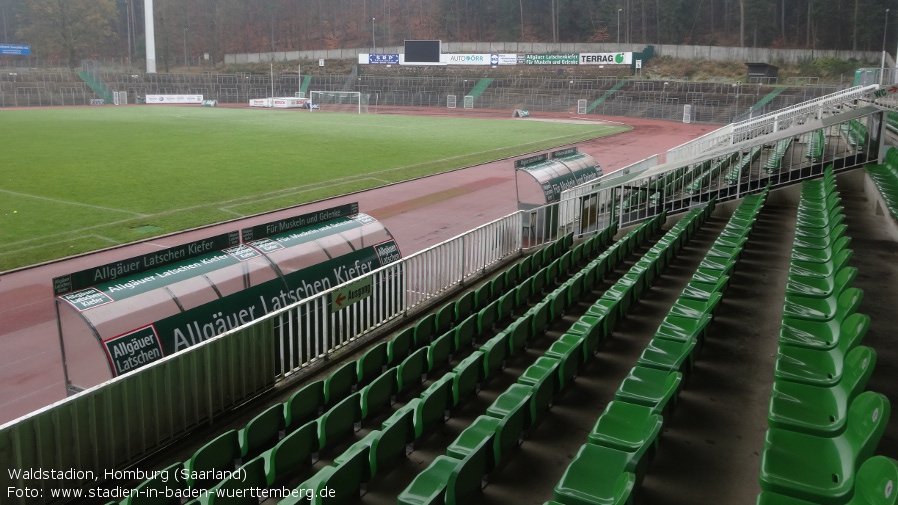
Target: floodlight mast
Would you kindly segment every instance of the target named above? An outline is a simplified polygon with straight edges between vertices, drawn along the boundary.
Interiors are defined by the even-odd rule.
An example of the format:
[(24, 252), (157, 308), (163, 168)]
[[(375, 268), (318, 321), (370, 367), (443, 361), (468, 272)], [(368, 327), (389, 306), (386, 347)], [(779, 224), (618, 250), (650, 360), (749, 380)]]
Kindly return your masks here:
[(156, 73), (156, 58), (155, 41), (154, 18), (153, 0), (144, 0), (145, 22), (145, 37), (146, 53), (147, 73)]

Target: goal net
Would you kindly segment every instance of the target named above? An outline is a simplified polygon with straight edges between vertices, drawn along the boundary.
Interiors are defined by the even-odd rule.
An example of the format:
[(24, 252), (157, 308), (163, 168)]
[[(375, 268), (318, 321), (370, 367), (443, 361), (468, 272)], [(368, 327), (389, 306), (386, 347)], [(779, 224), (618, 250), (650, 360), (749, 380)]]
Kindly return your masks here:
[(336, 112), (357, 113), (368, 113), (368, 94), (358, 92), (340, 91), (310, 91), (309, 96), (310, 109), (316, 110)]

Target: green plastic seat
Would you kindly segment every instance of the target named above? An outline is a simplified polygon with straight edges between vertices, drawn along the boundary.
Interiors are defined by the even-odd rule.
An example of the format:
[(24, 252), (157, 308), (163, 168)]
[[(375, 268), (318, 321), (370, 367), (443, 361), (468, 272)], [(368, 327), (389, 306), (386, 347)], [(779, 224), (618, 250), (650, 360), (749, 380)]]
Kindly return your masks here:
[(821, 386), (830, 386), (839, 382), (843, 374), (844, 362), (849, 354), (855, 349), (862, 340), (869, 325), (869, 317), (861, 314), (851, 315), (843, 324), (841, 333), (838, 337), (837, 346), (831, 349), (822, 350), (783, 345), (779, 345), (775, 369), (776, 380), (785, 380)]
[(863, 290), (844, 286), (835, 286), (834, 292), (829, 296), (824, 298), (790, 294), (786, 295), (783, 307), (783, 314), (784, 326), (791, 324), (793, 320), (826, 321), (834, 318), (838, 314), (846, 314), (859, 303), (863, 296)]
[(357, 362), (357, 373), (356, 384), (360, 386), (366, 385), (382, 374), (385, 369), (388, 362), (388, 342), (380, 342), (372, 347), (362, 355)]
[(883, 434), (890, 416), (890, 405), (886, 396), (873, 392), (864, 392), (857, 396), (849, 408), (845, 431), (836, 437), (826, 438), (780, 429), (768, 429), (761, 458), (760, 482), (762, 490), (778, 493), (826, 505), (843, 504), (851, 498), (855, 481), (855, 475), (861, 463), (871, 456)]
[(671, 340), (681, 342), (696, 341), (696, 353), (700, 350), (706, 337), (711, 318), (711, 314), (704, 314), (697, 318), (683, 317), (671, 314), (668, 314), (662, 321), (657, 330), (654, 336), (654, 338)]
[(436, 311), (434, 323), (435, 324), (434, 335), (441, 335), (448, 331), (452, 328), (455, 321), (455, 302), (449, 302)]
[[(845, 505), (895, 505), (898, 501), (898, 461), (884, 456), (870, 456), (861, 466), (856, 473), (854, 495)], [(757, 505), (817, 505), (814, 503), (771, 492), (762, 492), (757, 501)]]
[(791, 260), (823, 263), (831, 260), (840, 252), (846, 249), (852, 238), (843, 236), (834, 241), (822, 241), (807, 244), (803, 246), (793, 246), (791, 254)]
[(613, 401), (608, 403), (604, 411), (598, 419), (588, 436), (589, 443), (623, 451), (631, 455), (626, 467), (626, 471), (634, 473), (639, 483), (645, 475), (649, 461), (657, 450), (663, 421), (663, 417), (653, 412), (652, 408), (625, 402)]
[(480, 415), (468, 427), (464, 429), (452, 443), (447, 447), (446, 455), (457, 460), (463, 459), (485, 443), (491, 449), (487, 451), (486, 473), (490, 472), (500, 463), (500, 454), (495, 451), (495, 441), (496, 431), (502, 421), (501, 419), (484, 415)]
[(298, 469), (309, 466), (313, 463), (314, 455), (319, 452), (318, 425), (317, 420), (307, 423), (283, 438), (270, 450), (263, 454), (266, 464), (267, 480), (270, 485), (283, 481), (295, 474)]
[(515, 264), (505, 270), (503, 275), (505, 276), (505, 284), (507, 289), (515, 288), (518, 284), (519, 280), (519, 268), (517, 264)]
[(495, 327), (496, 323), (499, 319), (499, 300), (496, 300), (492, 302), (478, 312), (478, 334), (482, 335), (493, 330)]
[(854, 495), (847, 505), (895, 505), (898, 501), (898, 461), (888, 457), (876, 455), (869, 458), (863, 462), (856, 475)]
[(253, 490), (263, 489), (268, 487), (265, 470), (265, 464), (261, 456), (250, 460), (240, 467), (240, 471), (222, 480), (209, 490), (209, 495), (213, 504), (236, 505), (254, 505), (259, 499), (252, 495)]
[(695, 300), (705, 302), (709, 301), (714, 296), (714, 292), (723, 294), (728, 286), (730, 279), (728, 275), (722, 275), (713, 282), (704, 282), (693, 279), (687, 285), (681, 294), (681, 298)]
[(532, 331), (532, 324), (533, 314), (526, 314), (518, 319), (502, 332), (498, 335), (504, 335), (503, 342), (505, 342), (506, 350), (501, 354), (503, 362), (501, 367), (504, 368), (504, 360), (509, 356), (516, 354), (525, 348), (530, 338)]
[(532, 283), (528, 277), (525, 281), (521, 282), (517, 287), (514, 292), (516, 307), (523, 307), (528, 304), (532, 294)]
[(155, 476), (141, 482), (130, 495), (121, 501), (121, 505), (181, 505), (180, 499), (186, 487), (185, 480), (179, 477), (184, 465), (180, 462), (176, 462), (162, 470)]
[(511, 385), (502, 393), (498, 396), (486, 411), (486, 415), (492, 417), (499, 419), (505, 419), (515, 412), (522, 409), (524, 416), (522, 419), (523, 423), (523, 429), (528, 429), (537, 419), (533, 403), (533, 386), (517, 383)]
[(436, 332), (437, 321), (435, 313), (429, 313), (422, 317), (418, 321), (414, 326), (414, 331), (413, 348), (418, 349), (422, 348), (430, 344), (434, 337), (438, 335)]
[(565, 387), (576, 378), (581, 365), (586, 363), (585, 352), (585, 335), (565, 334), (551, 344), (549, 348), (545, 351), (544, 356), (548, 357), (555, 358), (559, 361), (559, 380), (560, 378), (559, 390)]
[(832, 276), (824, 277), (812, 277), (790, 276), (787, 281), (786, 292), (787, 296), (791, 294), (812, 297), (827, 297), (833, 294), (834, 290), (838, 287), (847, 286), (851, 286), (856, 277), (858, 272), (856, 268), (848, 266), (841, 269)]
[[(840, 297), (833, 317), (824, 321), (815, 321), (791, 318), (783, 318), (780, 330), (779, 341), (780, 346), (792, 346), (820, 350), (828, 350), (837, 346), (841, 335), (846, 334), (852, 336), (857, 333), (861, 332), (865, 333), (869, 323), (869, 318), (852, 317), (860, 304), (863, 292), (854, 288), (849, 288)], [(852, 321), (852, 324), (846, 325), (846, 321)]]
[(346, 468), (342, 474), (346, 481), (341, 483), (345, 492), (343, 497), (351, 497), (353, 488), (357, 492), (365, 488), (364, 483), (368, 483), (376, 473), (376, 467), (372, 466), (373, 451), (382, 434), (381, 430), (372, 430), (361, 439), (352, 444), (333, 460), (333, 464), (338, 467), (345, 465), (353, 467), (352, 469)]
[(463, 399), (470, 395), (475, 394), (479, 391), (480, 384), (483, 382), (484, 353), (475, 350), (473, 353), (458, 363), (452, 371), (452, 406), (458, 405)]
[(824, 262), (812, 262), (797, 260), (791, 261), (788, 274), (789, 278), (794, 276), (803, 277), (829, 277), (833, 276), (846, 265), (853, 255), (853, 251), (849, 249), (844, 249), (834, 255), (830, 261)]
[(291, 396), (284, 406), (284, 412), (286, 431), (289, 432), (296, 429), (310, 421), (317, 418), (321, 413), (325, 403), (324, 388), (324, 380), (318, 380), (304, 386)]
[(452, 352), (454, 332), (448, 332), (434, 339), (432, 343), (426, 347), (427, 353), (427, 363), (428, 361), (427, 371), (432, 372), (439, 370), (450, 362), (452, 358)]
[(860, 347), (846, 357), (842, 379), (836, 384), (829, 387), (824, 387), (786, 381), (774, 381), (769, 405), (768, 424), (771, 428), (780, 428), (822, 437), (830, 437), (838, 435), (844, 430), (848, 407), (857, 395), (864, 390), (875, 366), (876, 352), (866, 347)]
[[(297, 486), (296, 492), (278, 502), (278, 505), (309, 505), (313, 503), (318, 504), (322, 503), (321, 496), (326, 485), (327, 480), (337, 469), (335, 466), (329, 465), (320, 469), (311, 477)], [(315, 496), (314, 500), (309, 496)]]
[(531, 328), (529, 334), (530, 336), (528, 340), (536, 338), (545, 334), (548, 325), (550, 321), (550, 309), (548, 301), (545, 300), (538, 303), (527, 312), (530, 316)]
[(515, 307), (517, 306), (516, 297), (516, 288), (499, 297), (497, 322), (506, 320), (513, 317)]
[(397, 381), (397, 395), (402, 394), (411, 389), (421, 384), (428, 369), (428, 354), (429, 348), (423, 348), (417, 350), (400, 363), (397, 369), (396, 375)]
[(640, 366), (632, 368), (615, 393), (615, 400), (640, 405), (651, 408), (653, 413), (666, 416), (672, 411), (683, 377), (681, 372), (673, 372)]
[(421, 406), (418, 410), (415, 422), (416, 426), (421, 432), (428, 431), (437, 424), (445, 422), (453, 405), (453, 383), (455, 374), (451, 373), (447, 373), (436, 380), (423, 391), (420, 396)]
[[(409, 438), (410, 433), (407, 425), (400, 422), (393, 422), (379, 431), (380, 435), (376, 439), (372, 440), (370, 465), (372, 474), (376, 475), (379, 470), (389, 466), (399, 459), (406, 457), (408, 444), (412, 443), (414, 438)], [(409, 420), (412, 418), (410, 411), (407, 411)], [(370, 433), (378, 432), (376, 429)]]
[(646, 348), (638, 359), (637, 364), (643, 366), (668, 371), (678, 371), (686, 375), (691, 370), (694, 359), (694, 352), (697, 342), (694, 340), (683, 342), (657, 338), (653, 338), (648, 344)]
[(284, 428), (284, 404), (278, 403), (267, 408), (250, 420), (239, 433), (239, 440), (242, 459), (245, 461), (253, 458), (274, 445), (278, 441), (280, 433)]
[(723, 297), (722, 293), (717, 292), (711, 294), (706, 301), (702, 301), (683, 297), (678, 298), (669, 311), (669, 315), (685, 318), (702, 319), (704, 315), (714, 315)]
[(538, 418), (541, 414), (550, 408), (553, 402), (554, 395), (559, 391), (561, 382), (559, 375), (559, 371), (561, 363), (558, 359), (546, 356), (540, 357), (521, 374), (517, 380), (517, 384), (532, 386), (534, 418)]
[(509, 343), (510, 333), (507, 331), (503, 331), (487, 341), (479, 347), (478, 351), (483, 354), (483, 373), (484, 381), (496, 375), (504, 369), (506, 360), (510, 352)]
[(413, 481), (398, 495), (397, 504), (416, 505), (434, 503), (443, 503), (447, 505), (454, 505), (464, 503), (481, 490), (483, 481), (487, 466), (487, 456), (491, 447), (492, 440), (484, 438), (480, 445), (463, 459), (459, 460), (448, 456), (437, 456), (429, 466), (415, 477)]
[(330, 447), (349, 436), (360, 428), (361, 416), (360, 392), (356, 392), (339, 402), (321, 416), (318, 425), (318, 446), (323, 450)]
[(492, 302), (493, 300), (491, 292), (492, 287), (490, 283), (486, 282), (479, 287), (475, 291), (475, 298), (474, 311), (476, 312), (482, 309)]
[(553, 491), (553, 497), (556, 502), (566, 505), (615, 505), (632, 503), (632, 494), (636, 479), (635, 474), (625, 470), (630, 458), (628, 453), (611, 448), (590, 444), (584, 444), (566, 469)]
[(547, 268), (542, 268), (534, 273), (531, 277), (531, 290), (532, 294), (538, 296), (542, 294), (545, 290), (547, 285)]
[(390, 406), (397, 391), (396, 376), (397, 367), (393, 367), (380, 375), (368, 385), (360, 390), (361, 414), (362, 419), (368, 419), (375, 414)]
[(331, 372), (324, 382), (325, 403), (324, 408), (326, 409), (341, 401), (349, 395), (353, 390), (357, 375), (357, 367), (356, 363), (351, 361), (341, 365)]
[(414, 442), (419, 435), (415, 427), (415, 418), (418, 407), (418, 399), (413, 399), (414, 405), (411, 401), (398, 409), (387, 419), (381, 424), (381, 431), (393, 433), (400, 439), (404, 441), (406, 448), (406, 453), (411, 452)]
[(457, 300), (455, 304), (455, 321), (461, 321), (470, 316), (474, 313), (475, 299), (475, 291), (468, 291)]
[(241, 458), (238, 434), (236, 430), (228, 430), (199, 448), (188, 461), (184, 467), (188, 474), (187, 486), (194, 489), (208, 489), (218, 484), (220, 479), (210, 478), (193, 479), (192, 476), (205, 477), (219, 471), (234, 470), (235, 461)]
[(453, 331), (453, 352), (463, 352), (470, 348), (474, 342), (480, 335), (478, 331), (477, 316), (471, 315), (458, 323)]
[(398, 333), (393, 339), (388, 342), (388, 361), (387, 365), (397, 365), (409, 356), (413, 346), (414, 338), (414, 327), (409, 327)]
[(567, 333), (585, 336), (585, 344), (584, 351), (586, 355), (584, 362), (596, 353), (600, 343), (604, 340), (606, 336), (605, 332), (604, 317), (599, 317), (584, 315), (569, 328)]
[(363, 440), (352, 445), (333, 461), (335, 470), (323, 479), (324, 486), (329, 490), (325, 497), (318, 496), (313, 502), (317, 501), (324, 505), (350, 503), (364, 493), (364, 483), (370, 479), (370, 440)]

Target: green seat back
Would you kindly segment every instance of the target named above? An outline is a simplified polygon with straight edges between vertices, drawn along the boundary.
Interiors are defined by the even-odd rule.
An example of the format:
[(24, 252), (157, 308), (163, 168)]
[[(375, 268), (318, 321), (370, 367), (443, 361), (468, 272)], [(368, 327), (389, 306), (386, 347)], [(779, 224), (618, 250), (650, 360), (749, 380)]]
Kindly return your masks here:
[(285, 405), (285, 411), (284, 415), (286, 423), (286, 430), (289, 432), (303, 425), (309, 421), (317, 418), (325, 404), (324, 383), (323, 379), (308, 384), (300, 389), (292, 395)]

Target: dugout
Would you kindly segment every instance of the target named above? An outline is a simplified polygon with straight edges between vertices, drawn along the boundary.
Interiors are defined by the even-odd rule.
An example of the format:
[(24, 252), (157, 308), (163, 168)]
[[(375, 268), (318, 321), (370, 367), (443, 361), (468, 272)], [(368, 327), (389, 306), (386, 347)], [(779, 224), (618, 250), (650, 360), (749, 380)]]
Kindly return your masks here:
[[(592, 156), (580, 152), (574, 147), (521, 159), (515, 161), (515, 177), (518, 208), (525, 211), (524, 220), (525, 233), (535, 239), (546, 239), (552, 237), (558, 223), (558, 213), (557, 204), (563, 191), (602, 176), (601, 167)], [(548, 206), (545, 212), (538, 212), (536, 208)]]
[[(381, 222), (358, 211), (358, 204), (354, 203), (255, 226), (74, 273), (54, 279), (54, 286), (59, 334), (67, 386), (73, 392), (92, 386), (187, 348), (400, 259), (401, 253), (391, 234)], [(306, 324), (305, 330), (313, 334), (315, 330)]]

